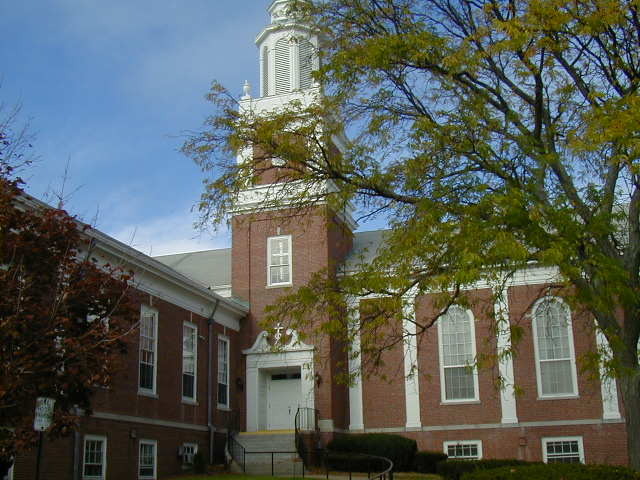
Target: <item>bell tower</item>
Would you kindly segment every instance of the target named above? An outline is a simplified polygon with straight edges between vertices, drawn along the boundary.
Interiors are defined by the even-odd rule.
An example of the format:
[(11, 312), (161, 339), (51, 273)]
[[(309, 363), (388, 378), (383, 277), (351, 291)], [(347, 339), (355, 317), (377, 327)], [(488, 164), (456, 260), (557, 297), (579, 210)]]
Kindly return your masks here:
[[(233, 295), (250, 303), (250, 312), (242, 328), (245, 395), (242, 415), (247, 431), (283, 429), (292, 422), (298, 406), (318, 409), (321, 430), (328, 433), (348, 427), (348, 393), (345, 386), (334, 384), (333, 379), (347, 363), (346, 352), (331, 338), (306, 338), (304, 342), (289, 341), (282, 343), (278, 352), (269, 352), (269, 339), (260, 324), (266, 306), (275, 302), (278, 298), (307, 283), (315, 272), (325, 270), (333, 276), (352, 246), (354, 223), (350, 211), (335, 212), (323, 199), (301, 208), (296, 200), (300, 191), (309, 191), (303, 180), (288, 180), (277, 172), (286, 166), (277, 158), (271, 158), (258, 182), (239, 193), (232, 215), (232, 273)], [(260, 97), (252, 97), (249, 86), (245, 86), (239, 109), (257, 116), (268, 115), (291, 105), (308, 106), (319, 100), (322, 91), (311, 73), (318, 68), (318, 37), (312, 29), (296, 20), (290, 13), (291, 0), (274, 0), (269, 7), (270, 22), (255, 39), (259, 54), (260, 80)], [(237, 162), (259, 161), (257, 149), (249, 145), (238, 154)], [(296, 339), (301, 332), (289, 331), (286, 327), (278, 331), (277, 343), (283, 338)], [(330, 146), (339, 152), (339, 138)], [(278, 399), (277, 394), (288, 400), (286, 405)], [(322, 321), (324, 312), (318, 312), (317, 321)], [(282, 405), (283, 411), (276, 411), (274, 405)], [(277, 203), (269, 202), (277, 194)], [(331, 189), (328, 182), (323, 188)]]

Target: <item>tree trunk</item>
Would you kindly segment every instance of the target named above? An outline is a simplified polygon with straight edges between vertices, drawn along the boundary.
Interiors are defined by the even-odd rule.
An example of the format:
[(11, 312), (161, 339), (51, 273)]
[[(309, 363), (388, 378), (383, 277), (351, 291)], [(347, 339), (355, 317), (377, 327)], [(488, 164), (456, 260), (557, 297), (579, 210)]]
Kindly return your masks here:
[(640, 371), (636, 368), (634, 372), (630, 375), (625, 375), (618, 379), (620, 383), (622, 396), (624, 403), (627, 439), (627, 447), (630, 466), (640, 472)]

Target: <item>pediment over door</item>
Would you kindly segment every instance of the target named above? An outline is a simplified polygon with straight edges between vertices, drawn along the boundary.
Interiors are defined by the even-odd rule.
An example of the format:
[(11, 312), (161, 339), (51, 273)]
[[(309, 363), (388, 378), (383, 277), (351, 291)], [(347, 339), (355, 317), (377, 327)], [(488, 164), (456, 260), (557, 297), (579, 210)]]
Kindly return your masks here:
[(306, 344), (300, 340), (297, 331), (279, 326), (275, 328), (275, 333), (271, 336), (268, 331), (263, 331), (258, 334), (254, 343), (251, 348), (244, 350), (243, 353), (248, 355), (253, 354), (276, 353), (298, 351), (313, 351), (314, 347)]

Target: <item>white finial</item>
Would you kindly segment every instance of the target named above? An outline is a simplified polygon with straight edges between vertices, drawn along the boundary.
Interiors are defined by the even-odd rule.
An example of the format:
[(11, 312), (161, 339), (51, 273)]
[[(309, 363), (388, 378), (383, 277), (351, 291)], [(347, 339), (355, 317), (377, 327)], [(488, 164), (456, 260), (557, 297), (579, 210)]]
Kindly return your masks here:
[(245, 82), (243, 86), (243, 94), (242, 98), (243, 100), (250, 99), (251, 97), (251, 87), (248, 81), (246, 79)]

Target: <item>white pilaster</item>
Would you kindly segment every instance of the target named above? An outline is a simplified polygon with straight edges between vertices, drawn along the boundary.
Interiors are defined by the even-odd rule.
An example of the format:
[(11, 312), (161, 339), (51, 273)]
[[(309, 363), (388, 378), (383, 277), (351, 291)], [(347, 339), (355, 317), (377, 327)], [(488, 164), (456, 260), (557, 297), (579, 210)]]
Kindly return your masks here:
[(518, 423), (514, 385), (513, 359), (510, 354), (506, 354), (511, 348), (508, 296), (508, 288), (505, 286), (498, 291), (494, 291), (495, 295), (494, 311), (497, 328), (497, 349), (499, 372), (502, 379), (502, 383), (500, 391), (501, 414), (501, 423), (505, 424)]
[(353, 298), (350, 302), (350, 307), (354, 309), (354, 313), (349, 326), (352, 330), (353, 339), (349, 355), (349, 372), (351, 379), (349, 390), (349, 405), (350, 419), (349, 430), (364, 430), (363, 413), (362, 380), (359, 324), (359, 301)]
[(610, 348), (607, 340), (605, 336), (600, 330), (596, 330), (596, 340), (598, 351), (601, 354), (600, 365), (601, 392), (603, 409), (603, 419), (606, 420), (620, 419), (621, 417), (619, 409), (616, 380), (607, 374), (604, 363), (610, 355)]
[(418, 358), (415, 317), (415, 292), (410, 296), (406, 296), (403, 300), (403, 331), (405, 336), (403, 344), (404, 348), (405, 403), (406, 409), (406, 429), (417, 429), (421, 428), (419, 387), (418, 362)]

